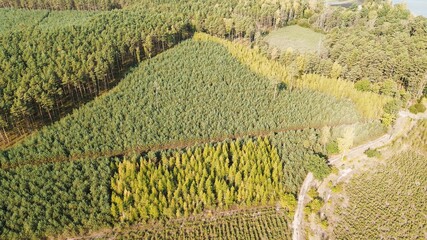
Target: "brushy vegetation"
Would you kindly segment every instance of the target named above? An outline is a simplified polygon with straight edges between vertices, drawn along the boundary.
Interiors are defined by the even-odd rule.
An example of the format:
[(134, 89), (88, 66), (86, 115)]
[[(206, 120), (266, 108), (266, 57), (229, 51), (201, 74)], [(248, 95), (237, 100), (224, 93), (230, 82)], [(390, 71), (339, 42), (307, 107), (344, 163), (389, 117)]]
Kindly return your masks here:
[(286, 50), (290, 48), (294, 50), (298, 51), (302, 53), (309, 52), (314, 52), (322, 50), (323, 46), (322, 41), (324, 38), (324, 34), (318, 33), (310, 29), (302, 27), (297, 25), (293, 25), (276, 30), (273, 31), (266, 36), (264, 40), (272, 47), (277, 48), (281, 50)]
[[(351, 125), (354, 129), (354, 134), (353, 145), (359, 145), (366, 142), (377, 138), (383, 135), (387, 132), (387, 127), (386, 127), (379, 121), (373, 121), (369, 122), (361, 122)], [(349, 126), (347, 125), (341, 125), (343, 126), (338, 126), (331, 129), (331, 139), (335, 139), (340, 138)]]
[(413, 152), (405, 152), (387, 160), (386, 166), (379, 166), (371, 172), (367, 172), (355, 177), (353, 181), (344, 188), (349, 197), (349, 207), (339, 209), (341, 219), (334, 227), (334, 233), (337, 239), (378, 239), (385, 238), (408, 239), (421, 239), (425, 237), (426, 228), (425, 223), (427, 219), (425, 215), (427, 211), (427, 203), (425, 200), (425, 187), (427, 183), (425, 175), (427, 167), (427, 157), (424, 155), (419, 155)]
[(357, 122), (359, 118), (353, 104), (347, 100), (339, 100), (321, 93), (305, 90), (280, 90), (274, 82), (253, 73), (231, 56), (223, 46), (210, 42), (188, 41), (144, 63), (121, 82), (119, 86), (106, 95), (88, 104), (59, 122), (41, 131), (21, 144), (2, 153), (1, 164), (27, 162), (48, 157), (69, 156), (84, 154), (101, 154), (107, 151), (124, 151), (168, 143), (172, 141), (188, 141), (192, 139), (209, 138), (225, 136), (244, 135), (249, 132), (266, 131), (266, 132), (295, 127), (304, 128)]
[(290, 220), (283, 208), (275, 206), (269, 207), (256, 207), (245, 209), (240, 209), (223, 212), (216, 212), (206, 213), (186, 218), (181, 218), (172, 220), (168, 220), (163, 223), (159, 223), (115, 229), (110, 232), (102, 234), (102, 238), (115, 239), (169, 239), (173, 240), (178, 239), (256, 239), (276, 239), (278, 240), (291, 239)]
[(392, 99), (369, 92), (361, 92), (354, 88), (354, 84), (350, 82), (339, 79), (326, 77), (316, 74), (305, 74), (298, 76), (292, 75), (290, 70), (276, 61), (269, 59), (260, 53), (255, 49), (251, 49), (243, 45), (230, 42), (229, 41), (201, 33), (196, 33), (194, 39), (201, 41), (210, 41), (219, 43), (225, 46), (233, 56), (246, 65), (253, 71), (278, 82), (285, 82), (290, 89), (296, 88), (316, 90), (337, 98), (351, 99), (355, 104), (362, 116), (369, 119), (378, 118), (382, 115), (384, 105)]
[(416, 114), (420, 113), (424, 113), (426, 110), (426, 108), (424, 104), (422, 103), (416, 103), (410, 107), (409, 110), (412, 113)]
[(332, 141), (326, 145), (326, 149), (328, 154), (331, 155), (337, 154), (339, 153), (339, 149), (338, 144), (336, 141)]
[(0, 239), (39, 239), (46, 236), (50, 236), (64, 233), (73, 234), (90, 229), (96, 229), (110, 225), (112, 221), (110, 210), (111, 197), (110, 192), (110, 179), (112, 172), (109, 159), (98, 159), (94, 161), (80, 161), (56, 164), (49, 164), (41, 166), (28, 166), (14, 170), (0, 170)]
[(374, 149), (368, 149), (363, 153), (365, 153), (367, 157), (371, 158), (376, 157), (376, 158), (381, 157), (381, 153), (378, 150)]

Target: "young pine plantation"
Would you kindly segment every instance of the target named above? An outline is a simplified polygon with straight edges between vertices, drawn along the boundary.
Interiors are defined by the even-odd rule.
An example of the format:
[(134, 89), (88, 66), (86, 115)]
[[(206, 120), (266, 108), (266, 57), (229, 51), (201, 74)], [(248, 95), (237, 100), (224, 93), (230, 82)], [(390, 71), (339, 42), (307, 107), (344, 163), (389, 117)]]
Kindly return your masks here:
[(423, 120), (405, 137), (395, 142), (396, 147), (403, 149), (395, 155), (387, 159), (384, 165), (378, 166), (373, 170), (362, 173), (355, 177), (344, 189), (349, 198), (349, 206), (338, 208), (338, 214), (340, 219), (334, 228), (334, 234), (339, 238), (363, 239), (384, 238), (417, 239), (423, 239), (426, 233), (427, 211), (426, 193), (427, 181), (425, 174), (427, 167), (426, 147), (427, 129), (427, 121)]

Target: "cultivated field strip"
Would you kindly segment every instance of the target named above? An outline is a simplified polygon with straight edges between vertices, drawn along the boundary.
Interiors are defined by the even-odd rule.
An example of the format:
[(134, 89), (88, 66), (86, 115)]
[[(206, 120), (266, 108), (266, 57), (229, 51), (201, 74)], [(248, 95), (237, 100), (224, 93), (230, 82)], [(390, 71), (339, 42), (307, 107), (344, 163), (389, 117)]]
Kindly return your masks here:
[(232, 210), (224, 212), (218, 212), (206, 213), (187, 218), (182, 218), (168, 221), (161, 223), (142, 225), (136, 225), (126, 228), (108, 230), (85, 237), (77, 238), (78, 239), (180, 239), (290, 239), (289, 220), (284, 210), (279, 207), (273, 206), (267, 207), (255, 207), (246, 209)]

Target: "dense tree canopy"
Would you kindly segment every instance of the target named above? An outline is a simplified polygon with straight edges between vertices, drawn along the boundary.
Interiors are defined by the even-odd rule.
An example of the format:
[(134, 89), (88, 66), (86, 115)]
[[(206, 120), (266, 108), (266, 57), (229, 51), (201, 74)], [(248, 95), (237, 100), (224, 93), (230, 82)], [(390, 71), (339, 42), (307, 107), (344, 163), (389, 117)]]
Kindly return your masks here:
[[(328, 144), (333, 143), (344, 150), (384, 131), (377, 121), (348, 126), (340, 126), (396, 113), (406, 89), (416, 98), (422, 94), (427, 83), (427, 24), (424, 18), (411, 16), (403, 7), (370, 1), (359, 11), (355, 9), (325, 9), (311, 1), (287, 0), (282, 1), (228, 0), (155, 1), (135, 0), (38, 0), (20, 1), (0, 0), (0, 6), (43, 10), (0, 9), (0, 118), (1, 138), (8, 141), (7, 130), (25, 132), (27, 127), (41, 120), (55, 121), (69, 106), (77, 106), (114, 85), (135, 62), (140, 66), (129, 71), (117, 87), (13, 147), (0, 153), (0, 238), (40, 238), (62, 234), (70, 234), (117, 224), (187, 216), (209, 210), (228, 209), (234, 207), (280, 204), (292, 214), (296, 195), (307, 173), (311, 172), (320, 180), (331, 172), (325, 160)], [(269, 30), (291, 23), (310, 25), (327, 33), (326, 53), (303, 55), (286, 51), (270, 60), (259, 52), (262, 46), (251, 44)], [(84, 156), (86, 160), (44, 164), (41, 160), (75, 160)], [(229, 41), (246, 38), (252, 47)], [(197, 33), (194, 40), (188, 40), (196, 31), (208, 33), (217, 37)], [(193, 147), (177, 150), (183, 141)], [(90, 11), (52, 12), (65, 9)], [(198, 140), (211, 143), (195, 146)]]
[(53, 125), (44, 129), (26, 141), (2, 153), (1, 164), (30, 162), (42, 158), (97, 153), (101, 155), (107, 151), (124, 151), (169, 143), (175, 141), (189, 141), (193, 139), (227, 137), (250, 134), (252, 132), (268, 132), (297, 127), (301, 128), (357, 122), (360, 118), (352, 103), (347, 100), (340, 100), (324, 94), (308, 90), (299, 90), (291, 91), (275, 86), (278, 84), (254, 73), (231, 56), (223, 46), (210, 42), (188, 41), (144, 63), (125, 78), (114, 90), (90, 103)]
[(0, 237), (5, 238), (54, 236), (59, 234), (70, 235), (111, 225), (142, 220), (173, 218), (209, 210), (215, 211), (233, 206), (245, 207), (281, 203), (282, 209), (286, 209), (288, 217), (292, 215), (296, 203), (294, 198), (306, 174), (310, 171), (320, 178), (328, 174), (330, 170), (322, 153), (320, 138), (320, 131), (311, 129), (300, 131), (291, 131), (262, 138), (247, 138), (240, 140), (201, 145), (181, 150), (149, 152), (142, 157), (126, 157), (122, 159), (86, 159), (73, 162), (28, 166), (6, 171), (0, 170)]
[[(202, 31), (223, 37), (234, 38), (244, 37), (252, 39), (271, 28), (281, 26), (295, 18), (304, 16), (310, 5), (292, 0), (282, 2), (258, 1), (204, 1), (195, 0), (186, 2), (166, 1), (120, 1), (119, 5), (133, 5), (127, 9), (102, 12), (78, 12), (74, 11), (61, 13), (45, 11), (39, 11), (33, 16), (22, 10), (1, 10), (5, 15), (5, 25), (13, 28), (0, 35), (0, 85), (2, 98), (0, 100), (0, 127), (22, 133), (39, 120), (51, 121), (59, 118), (64, 109), (77, 105), (89, 97), (94, 97), (114, 83), (118, 73), (132, 64), (153, 56), (158, 53), (189, 37), (195, 31)], [(22, 5), (15, 7), (59, 9), (108, 9), (107, 5), (117, 3), (112, 1), (42, 1), (3, 1), (3, 7), (15, 4)], [(84, 8), (78, 7), (81, 2), (85, 2)]]
[(116, 0), (93, 0), (89, 1), (85, 0), (48, 0), (50, 1), (42, 0), (28, 0), (24, 1), (6, 0), (0, 0), (0, 7), (35, 9), (65, 10), (108, 10), (121, 7), (120, 1)]
[(164, 156), (157, 162), (147, 159), (143, 159), (136, 161), (125, 160), (118, 164), (118, 172), (112, 180), (112, 215), (121, 221), (132, 222), (139, 220), (157, 219), (163, 217), (173, 218), (198, 213), (205, 209), (216, 208), (226, 209), (234, 205), (272, 204), (278, 201), (284, 196), (285, 190), (283, 183), (284, 178), (281, 161), (276, 149), (272, 147), (267, 138), (260, 138), (254, 142), (250, 140), (244, 143), (237, 141), (230, 143), (220, 143), (215, 146), (191, 149), (183, 153), (177, 153), (169, 157)]
[(89, 96), (97, 96), (102, 89), (107, 89), (115, 77), (115, 72), (122, 70), (129, 62), (136, 61), (145, 56), (150, 56), (169, 47), (187, 36), (190, 30), (181, 16), (166, 16), (162, 14), (120, 11), (110, 14), (100, 14), (86, 25), (75, 25), (56, 28), (38, 28), (12, 32), (0, 36), (0, 80), (0, 85), (2, 97), (0, 101), (1, 120), (5, 123), (2, 127), (7, 127), (13, 124), (18, 126), (21, 119), (27, 124), (34, 122), (34, 117), (51, 119), (60, 112), (63, 107), (73, 103), (79, 103)]
[(427, 19), (421, 16), (415, 17), (402, 5), (392, 5), (388, 3), (377, 3), (372, 1), (365, 4), (360, 11), (352, 9), (343, 9), (327, 10), (311, 18), (314, 26), (328, 32), (326, 44), (328, 50), (327, 58), (337, 62), (343, 66), (342, 77), (354, 82), (368, 80), (375, 85), (369, 90), (376, 92), (394, 96), (399, 94), (397, 88), (392, 92), (381, 91), (390, 79), (399, 87), (404, 88), (415, 98), (419, 98), (422, 94), (427, 85), (427, 32)]
[(110, 181), (111, 171), (109, 159), (98, 159), (93, 161), (79, 161), (67, 163), (51, 164), (40, 166), (31, 166), (9, 171), (0, 170), (0, 239), (7, 239), (40, 238), (65, 232), (69, 234), (110, 225), (112, 221), (110, 213)]
[(318, 91), (340, 99), (349, 99), (354, 102), (359, 113), (366, 119), (377, 119), (382, 115), (383, 111), (384, 105), (390, 101), (390, 98), (371, 93), (358, 91), (354, 87), (353, 83), (339, 79), (330, 77), (326, 77), (318, 74), (306, 74), (304, 71), (304, 59), (301, 59), (303, 63), (293, 66), (284, 65), (270, 59), (259, 53), (256, 48), (251, 49), (241, 44), (238, 44), (205, 34), (201, 33), (196, 33), (193, 39), (200, 41), (210, 41), (218, 43), (225, 46), (231, 54), (244, 64), (248, 66), (251, 70), (268, 78), (272, 81), (278, 83), (285, 83), (290, 90), (297, 89), (308, 89)]

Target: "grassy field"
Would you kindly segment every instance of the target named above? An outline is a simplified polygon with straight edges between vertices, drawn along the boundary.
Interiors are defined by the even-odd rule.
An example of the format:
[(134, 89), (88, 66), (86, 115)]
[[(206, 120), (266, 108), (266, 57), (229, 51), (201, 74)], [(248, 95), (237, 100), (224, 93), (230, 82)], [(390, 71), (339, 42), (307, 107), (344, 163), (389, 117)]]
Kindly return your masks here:
[(289, 47), (302, 53), (311, 52), (315, 52), (319, 50), (319, 46), (324, 38), (323, 34), (315, 32), (310, 29), (301, 27), (296, 25), (286, 27), (273, 31), (265, 37), (265, 40), (270, 46), (275, 47), (281, 50), (287, 50)]

